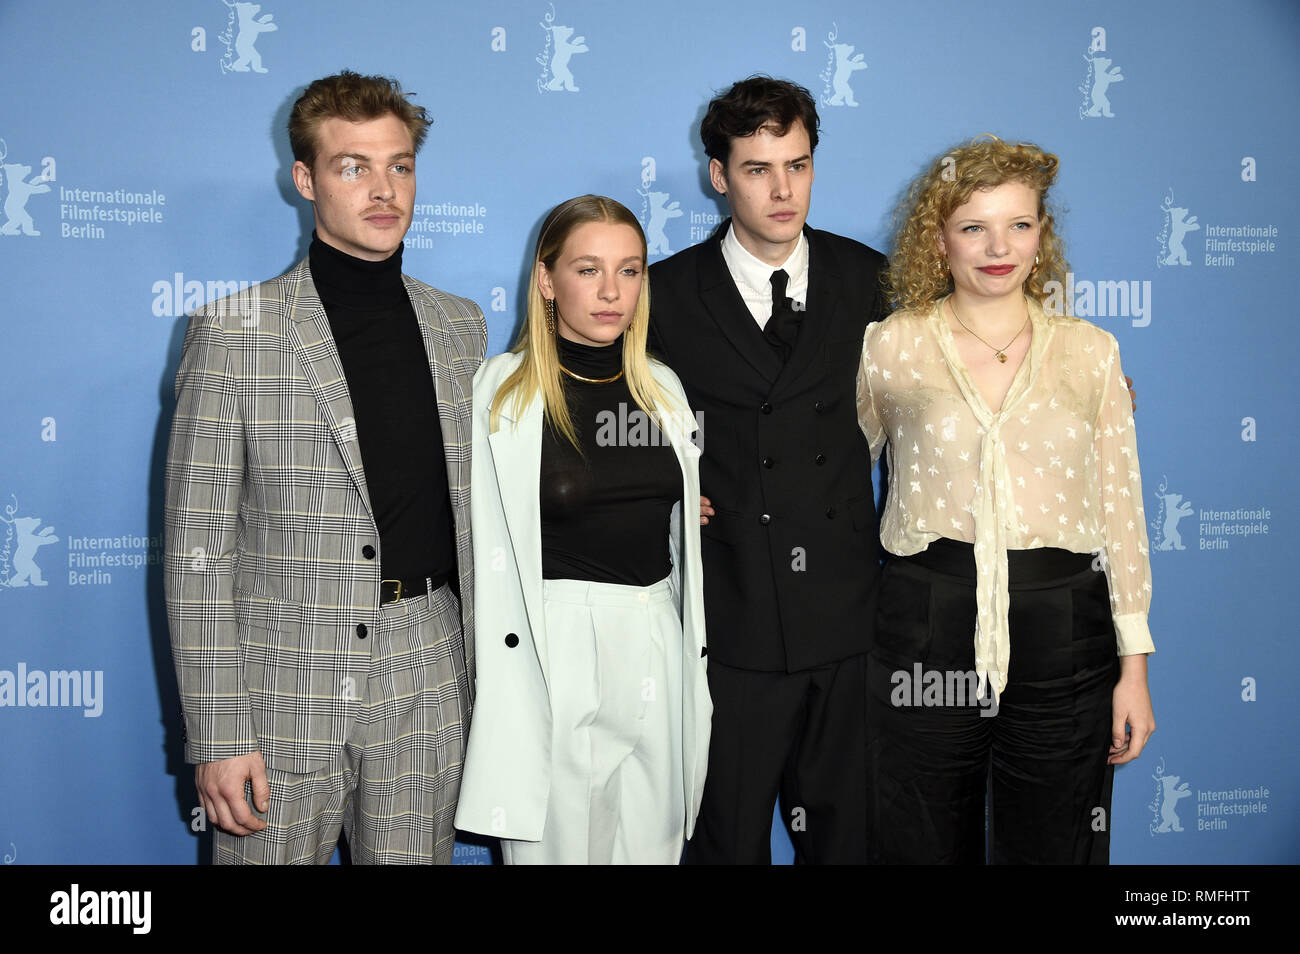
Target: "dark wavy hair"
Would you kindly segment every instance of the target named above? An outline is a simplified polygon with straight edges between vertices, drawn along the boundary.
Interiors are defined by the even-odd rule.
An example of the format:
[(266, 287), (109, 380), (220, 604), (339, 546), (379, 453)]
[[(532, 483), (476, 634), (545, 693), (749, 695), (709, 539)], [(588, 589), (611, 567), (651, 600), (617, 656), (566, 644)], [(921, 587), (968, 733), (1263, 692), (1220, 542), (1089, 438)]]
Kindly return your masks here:
[(288, 123), (290, 145), (295, 159), (312, 167), (318, 149), (317, 134), (320, 124), (329, 118), (340, 118), (350, 122), (374, 119), (393, 113), (411, 132), (415, 152), (419, 151), (432, 120), (424, 108), (409, 101), (410, 93), (403, 92), (397, 80), (377, 75), (363, 75), (347, 70), (313, 81), (293, 105)]
[(818, 141), (819, 120), (815, 100), (806, 88), (786, 80), (779, 80), (763, 75), (755, 75), (736, 83), (723, 93), (711, 100), (700, 126), (700, 135), (707, 157), (720, 161), (726, 167), (733, 139), (751, 136), (761, 128), (769, 127), (779, 136), (784, 136), (795, 122), (800, 122), (808, 133), (811, 151), (815, 151)]

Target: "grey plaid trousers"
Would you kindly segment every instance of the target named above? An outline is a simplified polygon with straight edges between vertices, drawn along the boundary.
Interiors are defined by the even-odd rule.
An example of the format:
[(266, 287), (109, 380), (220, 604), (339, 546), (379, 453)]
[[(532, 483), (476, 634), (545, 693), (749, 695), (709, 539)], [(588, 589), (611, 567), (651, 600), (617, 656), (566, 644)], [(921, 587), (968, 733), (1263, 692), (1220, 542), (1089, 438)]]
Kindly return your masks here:
[(436, 591), (384, 606), (373, 639), (370, 670), (364, 682), (350, 688), (359, 700), (359, 711), (348, 740), (328, 767), (303, 775), (269, 768), (270, 806), (265, 814), (250, 809), (269, 824), (264, 830), (243, 836), (229, 834), (214, 826), (214, 861), (218, 864), (328, 864), (343, 829), (354, 864), (450, 864), (454, 848), (453, 827), (468, 721), (461, 702), (469, 696), (460, 637), (460, 605), (446, 584)]

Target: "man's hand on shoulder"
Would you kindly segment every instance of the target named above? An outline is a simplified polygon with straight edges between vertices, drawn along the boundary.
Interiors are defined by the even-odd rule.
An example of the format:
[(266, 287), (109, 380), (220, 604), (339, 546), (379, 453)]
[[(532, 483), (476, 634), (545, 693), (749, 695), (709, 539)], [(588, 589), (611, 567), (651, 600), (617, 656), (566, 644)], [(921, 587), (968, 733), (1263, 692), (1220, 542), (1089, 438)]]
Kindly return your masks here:
[(247, 755), (196, 765), (195, 782), (201, 804), (208, 818), (224, 830), (237, 835), (245, 835), (265, 829), (268, 825), (264, 820), (257, 818), (249, 808), (244, 789), (245, 782), (251, 780), (253, 801), (259, 812), (266, 813), (269, 808), (269, 788), (264, 761), (259, 751)]

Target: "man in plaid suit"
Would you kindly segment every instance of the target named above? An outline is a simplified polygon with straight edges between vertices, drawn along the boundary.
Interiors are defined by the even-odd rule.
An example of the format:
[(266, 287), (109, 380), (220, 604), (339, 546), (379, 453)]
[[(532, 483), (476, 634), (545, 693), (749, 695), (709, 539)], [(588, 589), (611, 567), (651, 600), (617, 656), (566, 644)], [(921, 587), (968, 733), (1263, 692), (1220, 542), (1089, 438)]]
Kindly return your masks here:
[(289, 124), (295, 186), (313, 205), (316, 229), (309, 256), (280, 277), (204, 307), (190, 318), (176, 384), (177, 406), (166, 463), (166, 600), (190, 760), (203, 807), (214, 826), (217, 863), (328, 863), (342, 828), (356, 863), (449, 863), (473, 677), (473, 573), (468, 516), (472, 377), (485, 356), (486, 326), (480, 307), (401, 274), (401, 251), (415, 200), (415, 157), (430, 122), (393, 80), (345, 72), (313, 82), (294, 105)]

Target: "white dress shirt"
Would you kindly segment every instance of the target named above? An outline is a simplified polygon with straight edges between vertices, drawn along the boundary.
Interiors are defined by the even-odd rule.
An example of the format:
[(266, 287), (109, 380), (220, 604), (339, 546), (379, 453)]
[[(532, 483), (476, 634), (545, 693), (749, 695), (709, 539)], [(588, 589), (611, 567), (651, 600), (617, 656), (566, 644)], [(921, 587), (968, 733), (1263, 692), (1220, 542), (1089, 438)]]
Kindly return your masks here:
[(734, 226), (730, 226), (722, 242), (722, 254), (729, 271), (744, 301), (760, 328), (764, 330), (772, 312), (772, 296), (771, 275), (779, 269), (784, 269), (789, 277), (786, 294), (794, 303), (795, 310), (802, 310), (806, 305), (808, 278), (808, 243), (805, 235), (801, 232), (796, 246), (784, 263), (775, 267), (760, 260), (743, 247), (735, 235)]

